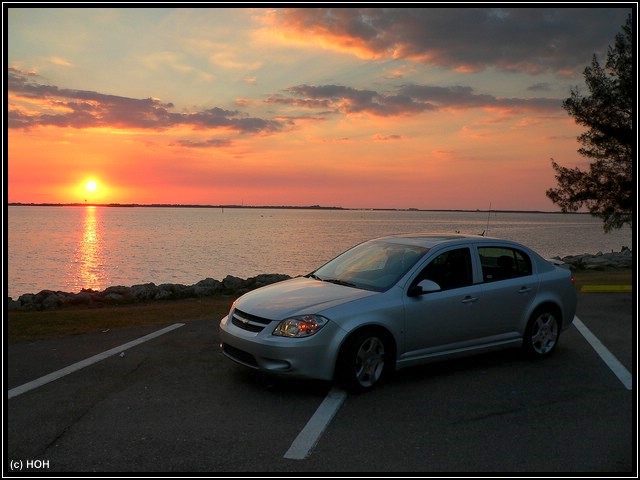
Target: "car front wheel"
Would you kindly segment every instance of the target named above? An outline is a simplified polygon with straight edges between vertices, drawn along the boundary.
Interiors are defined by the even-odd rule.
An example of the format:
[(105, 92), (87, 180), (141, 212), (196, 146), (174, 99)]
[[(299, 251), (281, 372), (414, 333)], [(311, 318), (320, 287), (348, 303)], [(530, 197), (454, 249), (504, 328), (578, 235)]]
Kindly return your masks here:
[(524, 349), (531, 355), (535, 357), (543, 357), (552, 353), (557, 344), (560, 332), (560, 326), (558, 314), (551, 309), (544, 308), (535, 311), (530, 320), (525, 333), (524, 342)]
[(348, 340), (342, 350), (338, 364), (338, 377), (345, 386), (352, 391), (361, 392), (370, 390), (380, 383), (389, 373), (391, 361), (391, 351), (383, 335), (371, 330), (359, 332)]

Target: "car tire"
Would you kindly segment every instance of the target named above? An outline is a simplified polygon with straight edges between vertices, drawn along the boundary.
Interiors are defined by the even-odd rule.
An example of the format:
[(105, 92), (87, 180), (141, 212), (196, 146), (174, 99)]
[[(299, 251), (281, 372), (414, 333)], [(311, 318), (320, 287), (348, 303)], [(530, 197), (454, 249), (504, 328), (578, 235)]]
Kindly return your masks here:
[(560, 334), (560, 316), (555, 309), (548, 307), (543, 307), (534, 311), (530, 319), (526, 329), (523, 341), (523, 346), (526, 353), (530, 356), (536, 358), (540, 358), (548, 356), (555, 350)]
[(391, 345), (386, 336), (375, 329), (367, 329), (357, 332), (349, 338), (341, 350), (337, 367), (337, 377), (341, 384), (349, 391), (359, 393), (371, 390), (385, 380), (392, 369), (393, 355)]

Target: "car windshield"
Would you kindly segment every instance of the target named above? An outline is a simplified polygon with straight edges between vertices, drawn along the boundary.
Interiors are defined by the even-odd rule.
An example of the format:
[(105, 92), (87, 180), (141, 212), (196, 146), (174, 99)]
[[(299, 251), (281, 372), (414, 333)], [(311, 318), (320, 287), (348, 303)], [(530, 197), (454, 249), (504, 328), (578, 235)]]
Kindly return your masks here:
[(424, 247), (379, 241), (373, 241), (358, 245), (340, 255), (308, 276), (320, 280), (363, 289), (377, 291), (385, 291), (395, 284), (403, 275), (407, 273), (429, 249)]

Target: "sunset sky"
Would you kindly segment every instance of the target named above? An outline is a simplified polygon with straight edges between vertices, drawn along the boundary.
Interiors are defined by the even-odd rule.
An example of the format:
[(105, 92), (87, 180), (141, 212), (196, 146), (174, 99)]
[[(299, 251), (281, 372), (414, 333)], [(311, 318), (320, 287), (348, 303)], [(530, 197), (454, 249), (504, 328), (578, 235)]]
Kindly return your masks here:
[(585, 168), (589, 161), (578, 154), (577, 136), (584, 131), (560, 106), (577, 85), (586, 93), (582, 74), (595, 53), (602, 65), (634, 4), (624, 8), (507, 8), (465, 4), (435, 9), (427, 3), (409, 8), (223, 8), (112, 8), (5, 8), (7, 41), (5, 55), (8, 95), (4, 98), (8, 121), (6, 196), (9, 202), (185, 204), (316, 205), (355, 208), (482, 209), (559, 210), (545, 195), (546, 189), (556, 186), (551, 158), (564, 166)]

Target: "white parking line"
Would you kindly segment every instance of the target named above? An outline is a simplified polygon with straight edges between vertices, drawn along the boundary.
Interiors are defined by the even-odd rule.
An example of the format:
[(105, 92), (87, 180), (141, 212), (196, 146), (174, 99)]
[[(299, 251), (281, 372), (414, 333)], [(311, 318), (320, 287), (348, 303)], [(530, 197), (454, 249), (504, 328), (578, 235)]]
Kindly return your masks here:
[(298, 460), (306, 458), (317, 443), (320, 437), (339, 409), (347, 396), (346, 392), (333, 387), (327, 395), (314, 414), (303, 429), (298, 435), (283, 458)]
[(184, 323), (176, 323), (165, 328), (109, 350), (88, 358), (59, 370), (22, 385), (9, 390), (8, 393), (8, 399), (12, 398), (43, 385), (58, 379), (69, 374), (131, 348), (142, 343), (167, 333), (184, 325)]
[(632, 390), (632, 378), (631, 374), (585, 325), (576, 315), (573, 321), (573, 323), (578, 330), (598, 354), (605, 363), (619, 379), (628, 390)]

